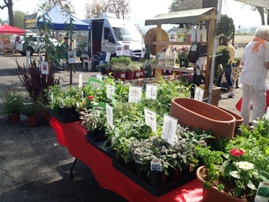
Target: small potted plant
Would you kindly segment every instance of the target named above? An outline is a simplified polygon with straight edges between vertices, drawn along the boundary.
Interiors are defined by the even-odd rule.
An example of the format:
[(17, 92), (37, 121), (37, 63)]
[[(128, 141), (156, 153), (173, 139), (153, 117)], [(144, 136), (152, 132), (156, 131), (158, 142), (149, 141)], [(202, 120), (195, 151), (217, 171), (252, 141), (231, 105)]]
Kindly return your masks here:
[(33, 127), (31, 126), (36, 126), (37, 124), (38, 117), (37, 116), (40, 111), (40, 105), (36, 102), (30, 101), (32, 100), (28, 101), (30, 100), (25, 100), (25, 103), (24, 101), (21, 113), (27, 116), (27, 120), (28, 126)]
[(133, 63), (134, 73), (134, 79), (139, 79), (140, 77), (140, 72), (141, 68), (139, 63), (135, 62)]
[(133, 80), (134, 76), (134, 68), (131, 66), (127, 66), (126, 69), (126, 79), (129, 80)]
[(20, 115), (23, 104), (23, 97), (19, 93), (12, 90), (7, 90), (3, 96), (4, 97), (3, 101), (1, 105), (2, 110), (1, 110), (3, 114), (7, 114), (8, 115), (10, 120), (14, 123), (16, 123), (20, 121)]
[(123, 81), (127, 80), (126, 79), (126, 66), (123, 66), (123, 65), (119, 67), (118, 70), (118, 79), (119, 79)]

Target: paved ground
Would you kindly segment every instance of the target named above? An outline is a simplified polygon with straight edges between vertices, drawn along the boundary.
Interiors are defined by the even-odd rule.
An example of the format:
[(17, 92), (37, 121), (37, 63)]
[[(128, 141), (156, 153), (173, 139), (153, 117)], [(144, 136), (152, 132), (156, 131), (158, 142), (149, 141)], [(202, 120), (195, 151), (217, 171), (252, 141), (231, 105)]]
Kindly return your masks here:
[[(25, 120), (18, 124), (13, 124), (8, 121), (6, 117), (0, 115), (0, 201), (7, 202), (45, 202), (50, 201), (81, 202), (102, 202), (111, 201), (120, 202), (126, 200), (114, 193), (99, 187), (89, 168), (80, 162), (75, 169), (73, 181), (69, 179), (69, 170), (74, 159), (68, 152), (67, 149), (58, 144), (53, 130), (44, 120), (40, 118), (38, 127), (31, 128), (27, 126)], [(15, 55), (0, 55), (0, 91), (7, 88), (13, 88), (22, 89), (21, 83), (18, 78), (15, 61), (16, 57), (20, 63), (26, 59), (15, 53)], [(219, 106), (237, 112), (234, 106), (241, 96), (241, 90), (235, 89), (236, 94), (234, 99), (230, 99), (226, 98), (228, 94), (224, 92), (223, 97), (219, 102)], [(83, 78), (85, 84), (88, 77), (91, 73), (84, 71), (80, 65), (74, 75), (74, 83), (78, 83), (79, 74), (83, 72)], [(56, 77), (61, 76), (62, 80), (61, 85), (69, 85), (69, 74), (65, 71), (56, 70)]]

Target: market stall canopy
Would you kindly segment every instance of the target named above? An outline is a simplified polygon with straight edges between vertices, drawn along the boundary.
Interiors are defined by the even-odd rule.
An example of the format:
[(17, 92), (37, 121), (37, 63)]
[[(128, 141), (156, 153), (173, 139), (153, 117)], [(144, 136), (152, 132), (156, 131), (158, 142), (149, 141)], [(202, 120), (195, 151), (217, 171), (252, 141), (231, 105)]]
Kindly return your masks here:
[(6, 24), (2, 24), (4, 25), (0, 26), (0, 34), (17, 34), (21, 35), (25, 33), (26, 31), (22, 29), (12, 26)]
[(52, 23), (48, 25), (50, 26), (50, 28), (54, 30), (63, 30), (67, 29), (70, 23), (70, 18), (74, 19), (73, 20), (72, 22), (74, 31), (75, 30), (88, 30), (89, 24), (86, 23), (82, 21), (70, 14), (63, 10), (57, 5), (56, 5), (52, 8), (46, 13), (40, 17), (39, 16), (38, 23), (38, 27), (44, 24), (43, 19), (44, 18), (45, 18)]
[(269, 6), (269, 0), (236, 0), (236, 1), (248, 4), (255, 6), (267, 8), (268, 10)]
[(215, 8), (203, 8), (201, 9), (185, 10), (176, 12), (172, 12), (163, 14), (160, 14), (151, 19), (149, 19), (145, 21), (145, 25), (149, 25), (168, 24), (175, 24), (184, 23), (197, 22), (201, 21), (210, 20), (204, 18), (204, 15), (210, 15), (212, 10)]

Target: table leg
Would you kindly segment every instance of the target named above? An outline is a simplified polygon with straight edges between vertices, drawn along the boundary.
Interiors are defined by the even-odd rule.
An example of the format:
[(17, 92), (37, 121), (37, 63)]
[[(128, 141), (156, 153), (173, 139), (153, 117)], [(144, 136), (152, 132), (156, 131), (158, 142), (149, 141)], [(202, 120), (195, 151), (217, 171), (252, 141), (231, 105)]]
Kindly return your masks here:
[(76, 164), (78, 160), (78, 158), (75, 158), (75, 159), (70, 170), (70, 179), (73, 179), (73, 171)]

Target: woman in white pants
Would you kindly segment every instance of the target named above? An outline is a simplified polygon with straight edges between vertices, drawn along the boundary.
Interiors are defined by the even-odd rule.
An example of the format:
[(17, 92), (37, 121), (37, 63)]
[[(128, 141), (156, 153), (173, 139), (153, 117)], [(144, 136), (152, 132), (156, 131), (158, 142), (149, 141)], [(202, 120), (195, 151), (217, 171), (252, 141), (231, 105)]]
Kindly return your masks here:
[(265, 25), (257, 28), (255, 33), (254, 38), (251, 42), (246, 45), (241, 61), (243, 68), (239, 78), (239, 84), (243, 84), (242, 103), (241, 114), (244, 120), (244, 125), (249, 125), (249, 121), (251, 102), (253, 106), (253, 115), (252, 120), (256, 120), (264, 115), (265, 111), (266, 99), (266, 91), (268, 88), (268, 81), (269, 55), (269, 26)]

